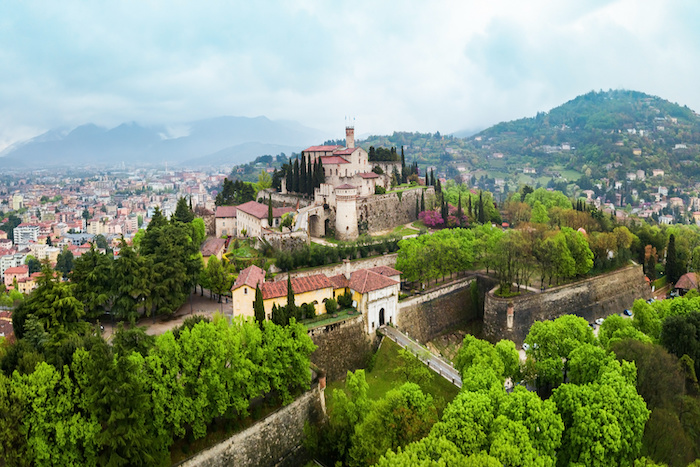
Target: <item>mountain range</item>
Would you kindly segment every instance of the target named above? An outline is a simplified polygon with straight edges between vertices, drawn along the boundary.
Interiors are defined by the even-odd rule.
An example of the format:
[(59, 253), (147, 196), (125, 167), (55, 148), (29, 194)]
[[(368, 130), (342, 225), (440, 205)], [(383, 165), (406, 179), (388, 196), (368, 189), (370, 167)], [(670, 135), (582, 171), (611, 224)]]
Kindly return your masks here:
[(145, 165), (162, 163), (207, 166), (229, 165), (244, 163), (260, 155), (297, 152), (307, 146), (318, 143), (328, 136), (322, 132), (291, 121), (273, 121), (263, 116), (254, 118), (225, 116), (191, 122), (174, 126), (142, 126), (136, 123), (124, 123), (111, 129), (91, 124), (85, 124), (73, 129), (54, 129), (28, 140), (8, 147), (0, 155), (0, 166), (28, 167), (77, 166), (90, 165), (94, 166), (113, 165), (120, 163)]

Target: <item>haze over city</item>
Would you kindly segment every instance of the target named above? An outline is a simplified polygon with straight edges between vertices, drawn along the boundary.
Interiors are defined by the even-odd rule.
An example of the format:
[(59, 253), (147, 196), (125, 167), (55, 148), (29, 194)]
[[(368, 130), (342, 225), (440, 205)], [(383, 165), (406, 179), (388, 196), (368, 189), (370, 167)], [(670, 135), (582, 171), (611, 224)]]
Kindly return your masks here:
[(129, 120), (144, 124), (169, 124), (172, 137), (188, 132), (177, 123), (224, 115), (288, 119), (335, 135), (347, 116), (356, 116), (359, 134), (391, 133), (396, 130), (452, 132), (485, 128), (495, 123), (545, 111), (591, 89), (632, 88), (700, 110), (699, 68), (700, 36), (700, 3), (687, 1), (637, 2), (623, 0), (563, 4), (556, 2), (346, 2), (202, 2), (182, 4), (167, 2), (3, 2), (0, 6), (0, 149), (58, 127), (71, 128), (88, 122), (110, 127)]

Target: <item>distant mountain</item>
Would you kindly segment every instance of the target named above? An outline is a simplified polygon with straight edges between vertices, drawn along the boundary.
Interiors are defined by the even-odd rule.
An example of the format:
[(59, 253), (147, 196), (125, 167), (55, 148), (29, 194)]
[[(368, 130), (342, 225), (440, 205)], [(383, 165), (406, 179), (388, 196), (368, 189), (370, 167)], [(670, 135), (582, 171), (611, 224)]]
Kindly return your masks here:
[[(15, 164), (28, 167), (34, 165), (42, 167), (76, 165), (110, 165), (123, 162), (133, 164), (157, 164), (168, 162), (173, 164), (198, 161), (206, 165), (221, 165), (242, 163), (261, 155), (282, 152), (291, 152), (323, 140), (329, 135), (291, 121), (273, 121), (261, 116), (256, 118), (238, 117), (221, 117), (196, 121), (174, 126), (142, 126), (136, 123), (126, 123), (110, 129), (90, 124), (83, 125), (71, 130), (55, 129), (31, 139), (11, 146), (0, 153), (0, 167)], [(216, 158), (216, 162), (206, 160), (209, 155)]]
[(262, 155), (270, 155), (274, 156), (283, 153), (288, 157), (294, 152), (298, 153), (307, 146), (290, 146), (252, 142), (254, 143), (245, 143), (238, 145), (229, 147), (203, 157), (191, 159), (180, 163), (181, 166), (198, 167), (216, 167), (226, 165), (235, 165), (244, 164)]

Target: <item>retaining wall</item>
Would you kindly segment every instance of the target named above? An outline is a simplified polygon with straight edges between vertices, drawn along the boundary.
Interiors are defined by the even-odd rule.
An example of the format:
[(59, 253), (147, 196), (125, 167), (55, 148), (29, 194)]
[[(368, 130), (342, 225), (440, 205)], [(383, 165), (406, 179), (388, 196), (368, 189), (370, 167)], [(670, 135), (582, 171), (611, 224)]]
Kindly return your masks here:
[(479, 319), (480, 311), (478, 301), (474, 302), (471, 291), (471, 284), (478, 279), (474, 275), (456, 281), (426, 293), (405, 300), (399, 303), (399, 311), (397, 319), (397, 327), (411, 337), (422, 343), (428, 342), (449, 329), (472, 320)]
[[(574, 314), (592, 322), (597, 318), (606, 317), (632, 307), (634, 300), (641, 298), (646, 299), (651, 298), (651, 290), (644, 276), (642, 266), (636, 265), (570, 284), (549, 289), (541, 293), (529, 293), (518, 297), (506, 298), (495, 297), (492, 292), (486, 293), (484, 307), (484, 333), (490, 340), (509, 339), (520, 345), (528, 333), (530, 328), (535, 321), (552, 320), (566, 314)], [(507, 310), (510, 303), (513, 307), (513, 323), (511, 329), (507, 325)]]
[(319, 367), (325, 370), (329, 381), (340, 379), (346, 376), (348, 371), (354, 371), (359, 368), (364, 368), (376, 345), (376, 336), (370, 336), (365, 333), (365, 315), (357, 315), (359, 316), (331, 324), (310, 329), (308, 333), (312, 340), (318, 347), (311, 356), (311, 361)]
[(179, 464), (182, 467), (273, 466), (292, 466), (301, 465), (309, 459), (302, 446), (304, 435), (303, 430), (305, 422), (315, 423), (325, 417), (324, 391), (319, 384), (315, 384), (312, 388), (290, 404), (281, 408), (249, 428)]

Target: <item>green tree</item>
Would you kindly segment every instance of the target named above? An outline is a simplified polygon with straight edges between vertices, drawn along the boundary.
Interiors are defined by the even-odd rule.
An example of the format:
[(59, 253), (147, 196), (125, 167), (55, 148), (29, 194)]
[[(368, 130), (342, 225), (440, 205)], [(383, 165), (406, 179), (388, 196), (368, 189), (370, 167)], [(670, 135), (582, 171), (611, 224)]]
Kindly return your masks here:
[(576, 464), (594, 466), (630, 465), (640, 454), (644, 427), (649, 415), (645, 402), (637, 393), (634, 384), (634, 365), (611, 361), (601, 370), (595, 380), (587, 384), (563, 384), (553, 392), (552, 400), (556, 403), (566, 429), (562, 437), (562, 447), (558, 454), (558, 461), (565, 465)]
[(56, 265), (55, 269), (62, 274), (63, 278), (67, 279), (70, 273), (73, 269), (74, 263), (74, 256), (72, 252), (65, 247), (62, 252), (58, 254), (57, 259)]
[(537, 199), (532, 206), (531, 216), (530, 220), (534, 223), (548, 224), (550, 220), (546, 207)]
[(418, 385), (413, 383), (405, 383), (398, 388), (391, 390), (379, 401), (372, 408), (360, 423), (356, 425), (349, 454), (351, 465), (370, 465), (376, 463), (383, 454), (389, 449), (395, 450), (400, 447), (421, 439), (426, 436), (437, 419), (437, 413), (431, 396), (423, 393)]
[(112, 261), (105, 255), (98, 252), (95, 247), (92, 243), (90, 250), (74, 260), (74, 267), (70, 274), (70, 279), (74, 286), (74, 296), (83, 303), (86, 316), (90, 318), (96, 318), (103, 314), (106, 310), (106, 306), (109, 302), (111, 297), (112, 269)]
[(265, 313), (263, 300), (262, 293), (258, 284), (256, 284), (255, 299), (253, 309), (254, 307), (254, 314), (256, 320), (262, 328), (262, 324), (265, 320)]
[(171, 222), (181, 222), (187, 224), (191, 223), (194, 220), (195, 216), (184, 197), (180, 197), (178, 200), (175, 211), (171, 218)]

